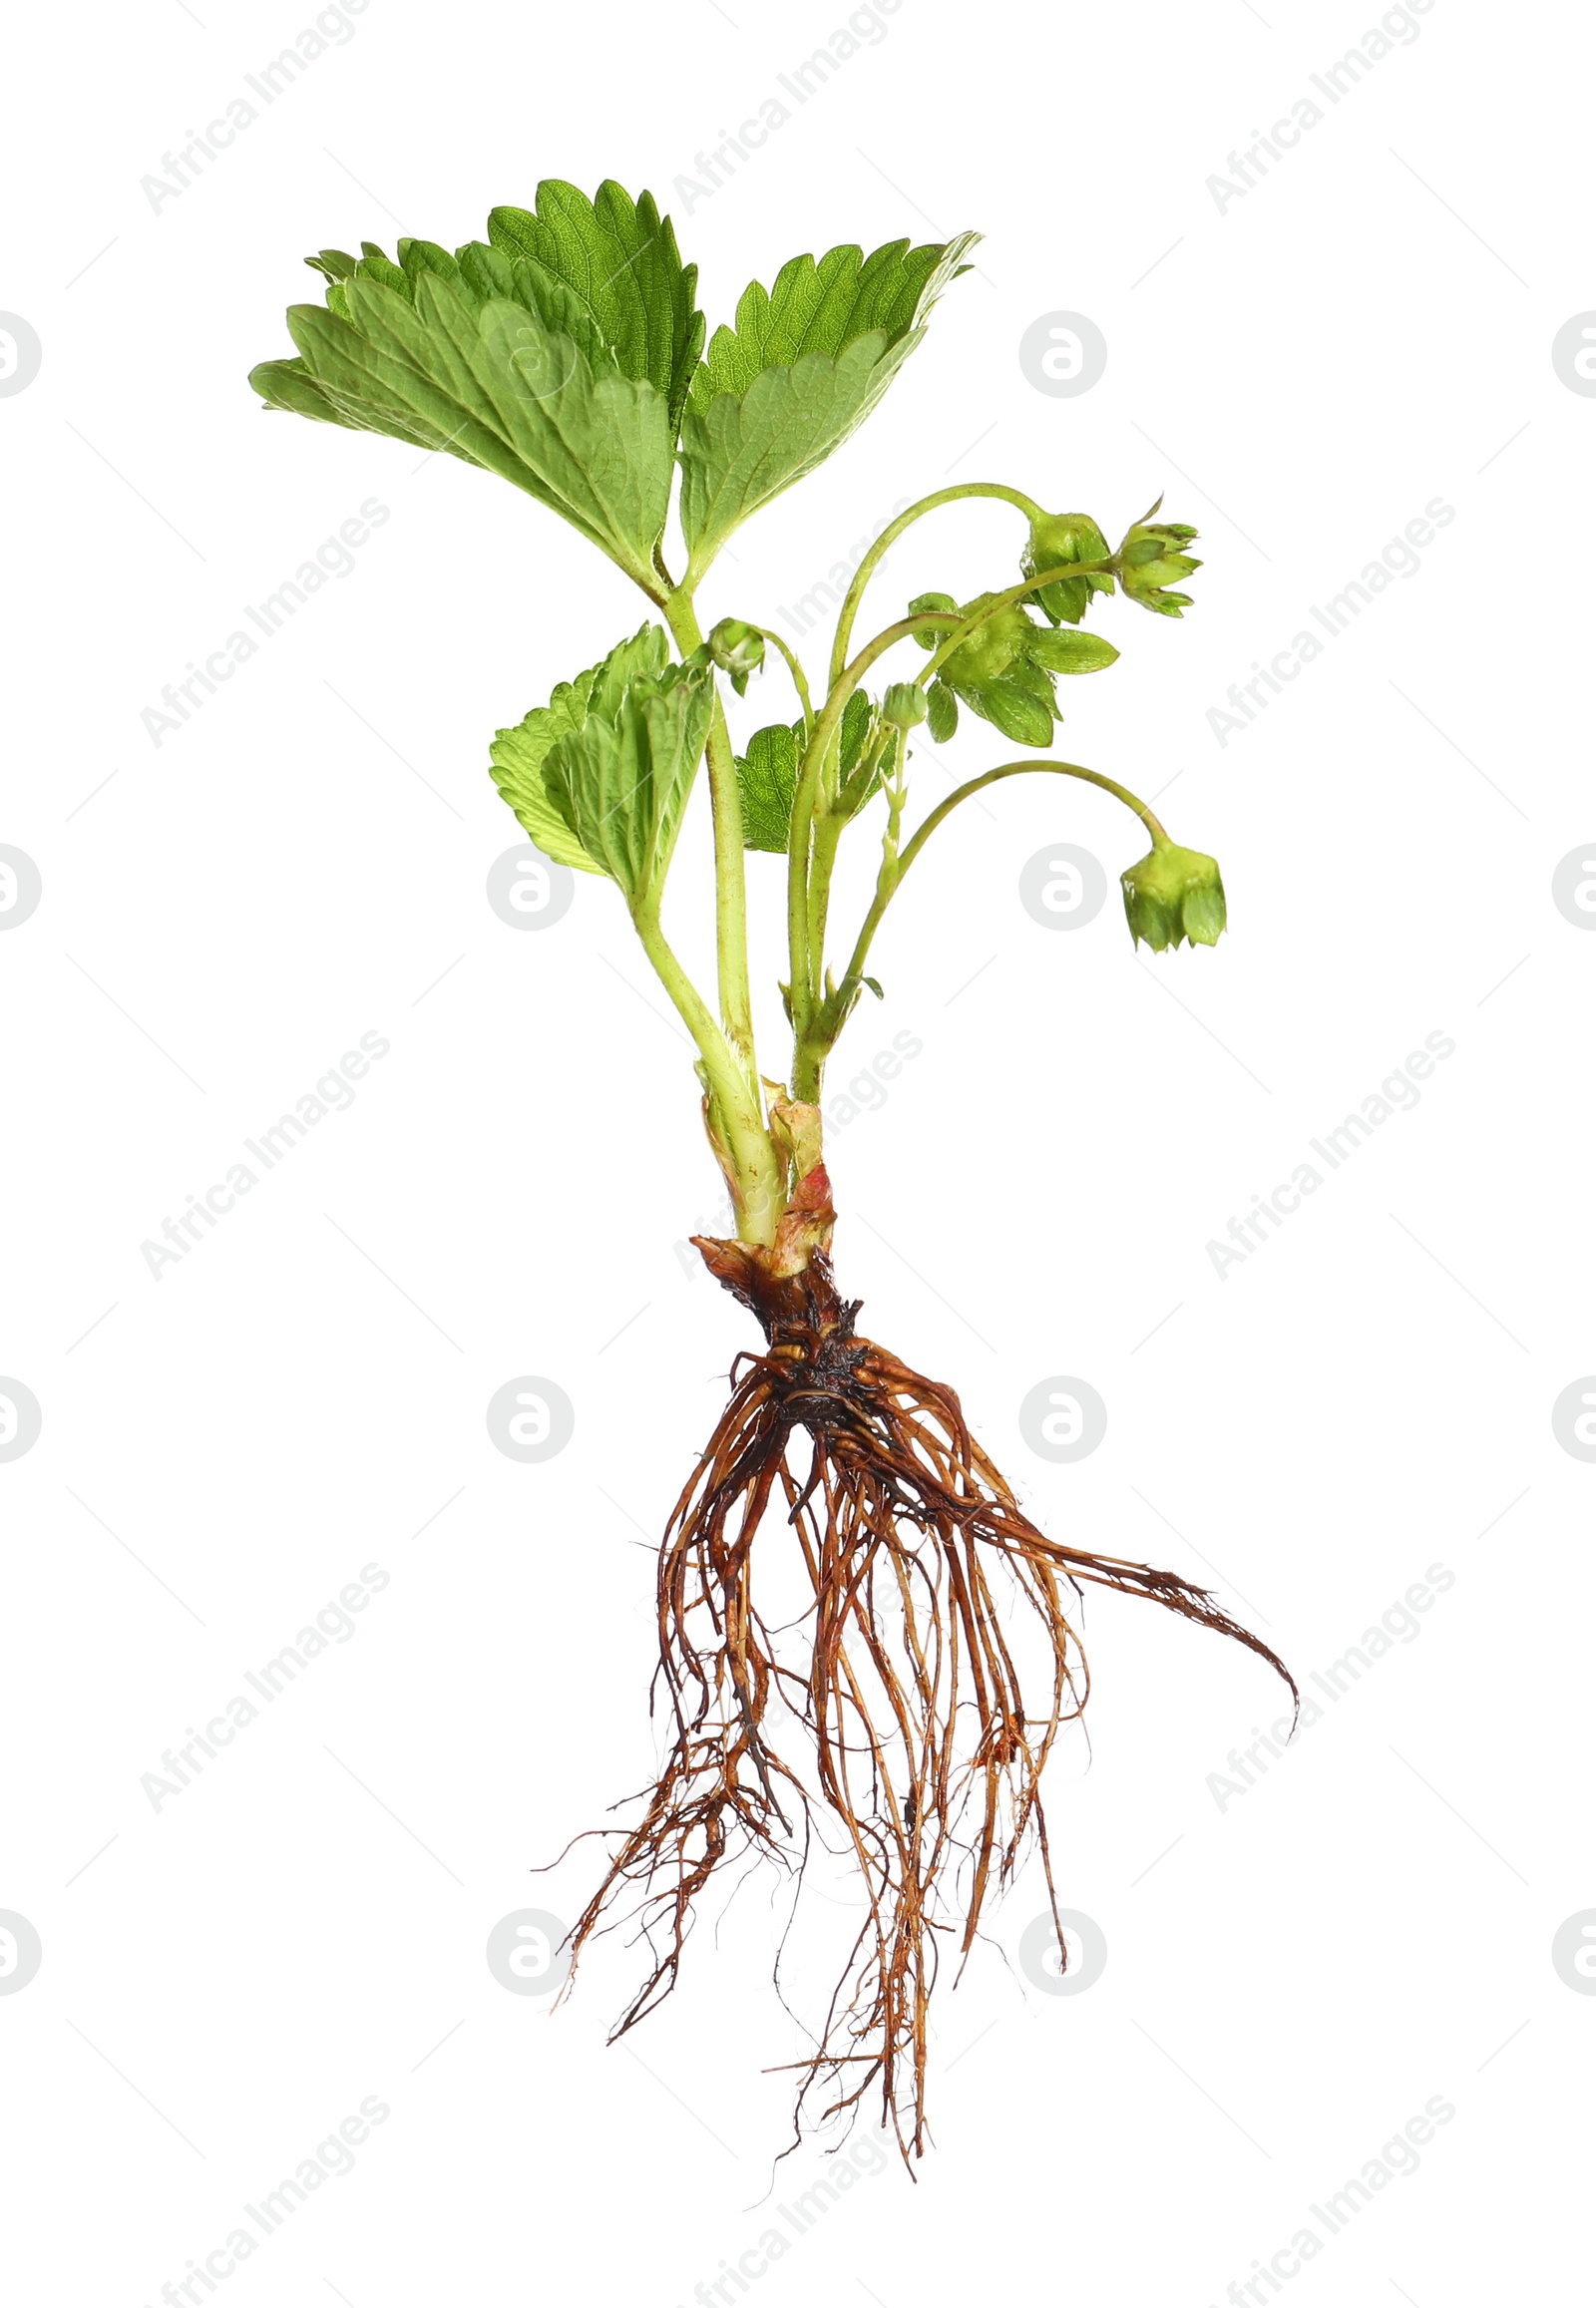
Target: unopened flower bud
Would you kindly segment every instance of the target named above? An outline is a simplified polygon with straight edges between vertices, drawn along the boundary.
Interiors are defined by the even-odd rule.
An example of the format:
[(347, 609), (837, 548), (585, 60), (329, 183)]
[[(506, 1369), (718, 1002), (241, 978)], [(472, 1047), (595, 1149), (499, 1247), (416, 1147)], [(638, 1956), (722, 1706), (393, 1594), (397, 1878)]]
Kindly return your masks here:
[(739, 696), (744, 695), (750, 674), (762, 668), (765, 654), (765, 640), (759, 629), (741, 620), (728, 617), (720, 621), (709, 634), (707, 643), (711, 661), (730, 678), (733, 687)]
[(1132, 937), (1159, 952), (1184, 942), (1214, 946), (1226, 926), (1226, 901), (1217, 860), (1164, 840), (1156, 840), (1151, 851), (1120, 875), (1126, 914)]
[(893, 683), (886, 688), (882, 709), (884, 721), (893, 726), (905, 730), (916, 726), (927, 718), (928, 707), (924, 691), (917, 683)]
[[(1044, 515), (1033, 523), (1020, 563), (1022, 575), (1037, 577), (1071, 562), (1097, 563), (1109, 560), (1109, 548), (1098, 526), (1087, 516), (1076, 514)], [(1052, 623), (1079, 623), (1093, 591), (1113, 591), (1113, 577), (1105, 574), (1073, 578), (1061, 578), (1039, 588), (1032, 597)]]

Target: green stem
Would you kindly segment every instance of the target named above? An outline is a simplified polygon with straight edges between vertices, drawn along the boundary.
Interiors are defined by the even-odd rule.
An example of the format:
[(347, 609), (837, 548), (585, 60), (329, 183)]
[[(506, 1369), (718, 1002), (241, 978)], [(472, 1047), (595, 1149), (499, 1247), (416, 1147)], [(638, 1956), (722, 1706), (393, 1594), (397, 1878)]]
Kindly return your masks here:
[(765, 640), (774, 644), (786, 660), (801, 704), (807, 737), (812, 733), (814, 725), (814, 713), (808, 681), (801, 662), (782, 636), (773, 630), (755, 625), (751, 629), (760, 633)]
[(904, 618), (875, 636), (835, 679), (810, 736), (797, 781), (789, 834), (788, 911), (791, 1015), (796, 1038), (801, 1042), (821, 998), (821, 958), (813, 949), (810, 926), (810, 863), (823, 768), (848, 700), (874, 662), (901, 639), (920, 631), (941, 629), (947, 613), (933, 612)]
[(843, 669), (857, 611), (874, 573), (890, 547), (918, 520), (947, 504), (966, 499), (993, 498), (1014, 504), (1033, 523), (1046, 517), (1042, 508), (1022, 492), (999, 484), (966, 484), (940, 490), (911, 506), (882, 532), (861, 562), (842, 604), (833, 649), (830, 677), (833, 685)]
[(1081, 779), (1111, 794), (1141, 819), (1157, 844), (1168, 843), (1168, 835), (1149, 807), (1119, 782), (1083, 766), (1053, 761), (1020, 760), (997, 767), (976, 777), (954, 791), (932, 811), (905, 848), (899, 862), (899, 879), (906, 872), (933, 832), (960, 803), (988, 785), (1012, 776), (1032, 772), (1061, 774)]
[[(747, 945), (746, 895), (741, 801), (729, 733), (717, 690), (707, 747), (708, 775), (712, 808), (715, 856), (717, 972), (721, 1015), (732, 1048), (757, 1102), (758, 1078), (753, 1034)], [(684, 658), (700, 645), (703, 638), (689, 593), (678, 588), (663, 605), (670, 630)]]
[(751, 1090), (730, 1044), (662, 934), (655, 897), (634, 912), (633, 922), (644, 951), (699, 1050), (702, 1074), (710, 1095), (711, 1117), (731, 1159), (733, 1173), (728, 1179), (736, 1206), (739, 1239), (761, 1243), (771, 1243), (782, 1205), (782, 1186), (774, 1147), (765, 1125), (757, 1088)]
[[(858, 990), (875, 934), (902, 880), (933, 834), (959, 804), (987, 786), (1018, 774), (1049, 773), (1075, 777), (1113, 795), (1144, 821), (1155, 843), (1166, 843), (1169, 836), (1148, 805), (1117, 781), (1081, 765), (1045, 760), (1018, 760), (982, 773), (954, 791), (931, 812), (899, 855), (890, 843), (879, 874), (876, 893), (863, 923), (844, 976), (811, 1021), (803, 1037), (802, 1055), (795, 1067), (795, 1095), (817, 1098), (824, 1061), (841, 1031)], [(811, 1087), (797, 1088), (799, 1074)]]
[(1024, 579), (1017, 585), (996, 594), (975, 614), (967, 618), (934, 650), (930, 662), (918, 677), (923, 687), (930, 684), (945, 663), (984, 623), (1045, 585), (1063, 578), (1116, 574), (1112, 559), (1099, 563), (1069, 563)]

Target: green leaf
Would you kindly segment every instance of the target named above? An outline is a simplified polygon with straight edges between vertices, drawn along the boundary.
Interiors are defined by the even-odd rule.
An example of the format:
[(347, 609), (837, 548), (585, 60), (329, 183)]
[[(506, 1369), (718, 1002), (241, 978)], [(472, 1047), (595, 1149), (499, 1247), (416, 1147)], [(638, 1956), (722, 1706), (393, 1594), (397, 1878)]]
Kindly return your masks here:
[(343, 251), (334, 249), (326, 249), (304, 259), (306, 265), (323, 274), (329, 283), (336, 283), (344, 279), (357, 268), (359, 260)]
[(743, 812), (744, 848), (752, 850), (785, 854), (788, 848), (791, 814), (800, 755), (803, 725), (801, 720), (795, 728), (781, 723), (759, 729), (749, 738), (747, 754), (735, 758)]
[(902, 242), (862, 260), (857, 249), (834, 250), (817, 266), (807, 257), (784, 266), (772, 294), (754, 282), (740, 302), (737, 331), (719, 330), (694, 384), (681, 429), (681, 520), (696, 577), (734, 528), (826, 459), (868, 415), (922, 336), (929, 311), (976, 236), (967, 233), (944, 247), (905, 254)]
[(1071, 629), (1037, 629), (1027, 643), (1027, 652), (1032, 661), (1057, 674), (1083, 674), (1105, 668), (1115, 662), (1120, 654), (1117, 648), (1093, 632)]
[(545, 761), (548, 792), (588, 853), (617, 882), (633, 911), (658, 898), (684, 808), (705, 745), (714, 703), (714, 672), (704, 664), (671, 663), (623, 678), (611, 659), (598, 669), (583, 726), (556, 740)]
[[(775, 724), (757, 730), (749, 740), (746, 756), (734, 757), (743, 807), (745, 849), (785, 854), (789, 847), (790, 823), (799, 767), (805, 747), (806, 727), (801, 717), (792, 724)], [(875, 715), (871, 700), (863, 690), (855, 690), (846, 702), (839, 731), (839, 785), (845, 784), (860, 762)], [(856, 816), (880, 785), (879, 774), (854, 800), (848, 815)]]
[(571, 820), (550, 786), (547, 771), (548, 756), (558, 741), (582, 729), (597, 695), (601, 708), (612, 711), (629, 678), (658, 673), (669, 659), (669, 638), (659, 626), (646, 622), (635, 635), (617, 645), (601, 663), (557, 686), (547, 706), (534, 707), (517, 726), (497, 731), (491, 746), (491, 773), (498, 790), (536, 845), (555, 862), (590, 873), (605, 874), (609, 870), (586, 851)]
[(944, 744), (950, 741), (958, 731), (959, 705), (953, 691), (941, 677), (933, 678), (927, 694), (928, 713), (927, 724), (928, 733), (933, 743)]
[(616, 182), (605, 181), (593, 200), (564, 181), (550, 180), (539, 185), (535, 211), (503, 206), (492, 210), (488, 226), (493, 249), (528, 262), (535, 272), (576, 292), (613, 352), (622, 375), (650, 383), (665, 398), (672, 443), (703, 342), (705, 322), (694, 306), (697, 267), (682, 265), (669, 218), (661, 219), (652, 195), (644, 192), (634, 201)]
[(300, 361), (264, 364), (250, 379), (267, 403), (346, 426), (386, 433), (431, 450), (441, 449), (503, 476), (570, 522), (642, 584), (657, 586), (653, 558), (667, 510), (673, 466), (666, 403), (649, 381), (629, 379), (610, 365), (596, 371), (591, 353), (608, 357), (585, 322), (586, 347), (521, 302), (494, 297), (478, 306), (465, 275), (442, 251), (407, 243), (409, 293), (379, 282), (364, 266), (328, 291), (346, 310), (297, 305), (288, 314)]
[(849, 696), (844, 706), (839, 735), (839, 760), (841, 781), (846, 781), (858, 764), (873, 722), (874, 712), (872, 701), (864, 690), (856, 688)]
[(763, 369), (791, 365), (810, 352), (837, 356), (860, 336), (880, 332), (889, 348), (921, 326), (932, 304), (977, 236), (968, 233), (952, 243), (911, 247), (907, 239), (884, 245), (865, 257), (859, 245), (836, 246), (818, 260), (806, 253), (785, 263), (770, 290), (752, 281), (739, 300), (735, 327), (718, 327), (692, 384), (691, 403), (700, 414), (722, 393), (744, 394)]

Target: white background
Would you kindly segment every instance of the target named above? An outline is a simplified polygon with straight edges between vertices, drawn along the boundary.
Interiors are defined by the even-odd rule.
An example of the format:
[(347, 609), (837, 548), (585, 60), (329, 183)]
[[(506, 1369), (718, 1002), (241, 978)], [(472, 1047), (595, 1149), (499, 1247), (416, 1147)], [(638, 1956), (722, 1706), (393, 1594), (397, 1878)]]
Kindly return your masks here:
[[(953, 477), (1004, 479), (1119, 533), (1157, 495), (1204, 531), (1196, 607), (1180, 624), (1109, 606), (1121, 664), (1066, 691), (1068, 752), (1163, 798), (1171, 832), (1223, 859), (1233, 928), (1217, 952), (1133, 953), (1110, 886), (1140, 829), (1083, 789), (1011, 782), (929, 851), (876, 948), (887, 1002), (855, 1019), (832, 1092), (902, 1030), (925, 1044), (880, 1106), (832, 1135), (840, 1271), (873, 1334), (960, 1388), (973, 1419), (1052, 1531), (1206, 1578), (1306, 1676), (1331, 1664), (1436, 1563), (1454, 1582), (1285, 1759), (1224, 1808), (1209, 1781), (1282, 1706), (1256, 1659), (1128, 1600), (1090, 1606), (1091, 1723), (1050, 1773), (1060, 1896), (1104, 1931), (1107, 1971), (1074, 1999), (1036, 1993), (1014, 1959), (1041, 1895), (1027, 1875), (934, 2025), (931, 2157), (863, 2180), (751, 2288), (769, 2301), (1219, 2303), (1436, 2097), (1455, 2115), (1283, 2289), (1317, 2305), (1572, 2297), (1596, 2008), (1553, 1971), (1552, 1933), (1595, 1899), (1587, 1776), (1592, 1468), (1557, 1446), (1550, 1404), (1590, 1368), (1590, 938), (1552, 907), (1553, 868), (1593, 834), (1587, 695), (1592, 404), (1553, 373), (1554, 332), (1591, 305), (1586, 26), (1439, 0), (1255, 189), (1219, 207), (1206, 181), (1380, 19), (1354, 5), (985, 11), (907, 0), (719, 192), (674, 186), (848, 16), (840, 5), (564, 12), (379, 0), (193, 185), (155, 209), (140, 183), (312, 19), (309, 6), (152, 5), (37, 17), (14, 35), (0, 303), (39, 332), (41, 373), (1, 405), (10, 686), (0, 837), (38, 862), (43, 902), (0, 946), (10, 1111), (0, 1368), (39, 1397), (42, 1438), (1, 1470), (5, 1793), (0, 1900), (42, 1936), (39, 1977), (0, 2004), (9, 2288), (34, 2303), (152, 2304), (372, 2094), (390, 2116), (220, 2290), (240, 2303), (689, 2302), (822, 2168), (813, 2142), (778, 2169), (795, 2039), (768, 1986), (776, 1916), (755, 1885), (645, 2032), (603, 2048), (635, 1961), (611, 1942), (559, 2014), (499, 1987), (482, 1951), (508, 1911), (581, 1906), (595, 1857), (530, 1874), (648, 1773), (649, 1547), (752, 1329), (671, 1247), (717, 1211), (688, 1060), (611, 891), (584, 878), (563, 922), (525, 936), (489, 911), (484, 878), (518, 833), (486, 776), (486, 740), (639, 621), (622, 578), (535, 504), (451, 460), (262, 412), (243, 380), (317, 288), (301, 253), (410, 231), (456, 244), (547, 176), (651, 187), (673, 211), (712, 323), (794, 251), (979, 226), (987, 240), (867, 430), (736, 541), (703, 605), (773, 620), (893, 508)], [(368, 1030), (392, 1044), (358, 1092), (158, 1281), (140, 1250)], [(370, 1562), (390, 1584), (284, 1696), (158, 1813), (140, 1781)], [(1456, 1051), (1310, 1202), (1221, 1280), (1205, 1247), (1434, 1031)], [(140, 717), (369, 498), (390, 512), (339, 578), (158, 747)], [(1456, 513), (1404, 577), (1223, 747), (1205, 718), (1437, 497)], [(870, 604), (1009, 582), (1019, 524), (990, 505), (921, 526)], [(1078, 1465), (1046, 1465), (1019, 1438), (1019, 1398), (1054, 1373), (1087, 1377), (1108, 1403), (1107, 1440)], [(1073, 935), (1039, 929), (1016, 899), (1023, 863), (1063, 839), (1104, 860), (1111, 904)], [(556, 1378), (577, 1406), (570, 1448), (530, 1467), (491, 1447), (486, 1399), (518, 1373)], [(1107, 374), (1078, 398), (1043, 395), (1019, 368), (1022, 331), (1060, 308), (1102, 328)], [(765, 1059), (777, 1071), (778, 865), (752, 861)], [(705, 960), (707, 819), (694, 812), (672, 901), (684, 951)], [(964, 775), (1013, 749), (969, 721), (948, 759)]]

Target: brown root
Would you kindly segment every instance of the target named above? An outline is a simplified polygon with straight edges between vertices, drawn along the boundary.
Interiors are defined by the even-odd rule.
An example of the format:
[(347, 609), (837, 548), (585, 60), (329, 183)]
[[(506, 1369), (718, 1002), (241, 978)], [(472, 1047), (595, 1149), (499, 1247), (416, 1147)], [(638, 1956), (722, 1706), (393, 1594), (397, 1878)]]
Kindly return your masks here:
[[(1034, 1842), (1053, 1893), (1039, 1778), (1060, 1729), (1084, 1708), (1089, 1676), (1063, 1597), (1089, 1583), (1144, 1597), (1248, 1646), (1297, 1688), (1274, 1652), (1178, 1575), (1060, 1545), (1036, 1529), (969, 1428), (956, 1395), (854, 1332), (858, 1304), (838, 1298), (824, 1251), (789, 1275), (738, 1243), (698, 1242), (711, 1271), (760, 1317), (768, 1348), (734, 1366), (732, 1396), (670, 1518), (659, 1556), (657, 1700), (664, 1696), (670, 1746), (658, 1779), (570, 1937), (574, 1959), (605, 1920), (636, 1920), (653, 1962), (611, 2040), (641, 2021), (676, 1984), (698, 1897), (731, 1860), (764, 1855), (801, 1876), (815, 1838), (853, 1857), (865, 1889), (865, 1915), (808, 2058), (798, 2063), (797, 2125), (819, 2093), (822, 2118), (851, 2117), (875, 2091), (906, 2160), (926, 2151), (927, 2006), (943, 1960), (969, 1955), (987, 1902)], [(784, 1512), (760, 1539), (776, 1491)], [(767, 1615), (795, 1601), (784, 1625)], [(1039, 1679), (1021, 1690), (1021, 1663)]]

